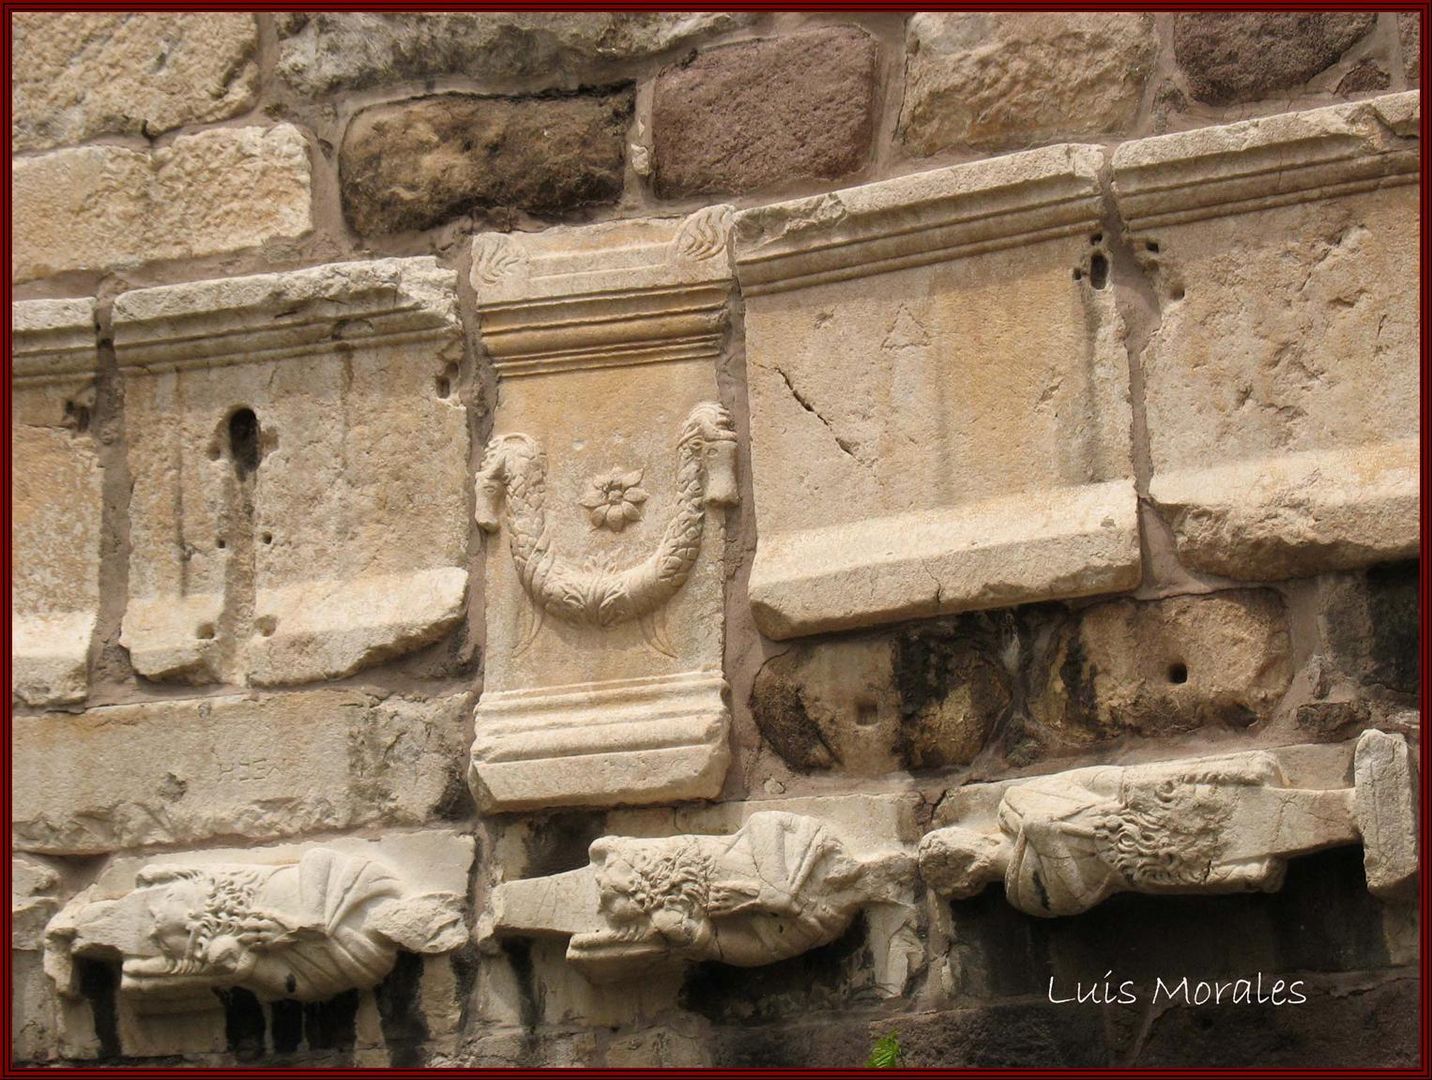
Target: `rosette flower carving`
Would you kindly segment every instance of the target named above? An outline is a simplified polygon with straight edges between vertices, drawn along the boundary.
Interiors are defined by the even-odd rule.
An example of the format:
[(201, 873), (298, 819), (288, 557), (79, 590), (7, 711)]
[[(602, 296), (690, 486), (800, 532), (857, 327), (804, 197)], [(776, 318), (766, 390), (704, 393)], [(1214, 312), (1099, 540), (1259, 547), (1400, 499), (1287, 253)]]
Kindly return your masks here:
[(587, 510), (592, 527), (620, 532), (629, 524), (641, 519), (643, 505), (650, 496), (639, 486), (645, 473), (642, 469), (626, 472), (614, 469), (591, 478), (588, 491), (579, 502)]

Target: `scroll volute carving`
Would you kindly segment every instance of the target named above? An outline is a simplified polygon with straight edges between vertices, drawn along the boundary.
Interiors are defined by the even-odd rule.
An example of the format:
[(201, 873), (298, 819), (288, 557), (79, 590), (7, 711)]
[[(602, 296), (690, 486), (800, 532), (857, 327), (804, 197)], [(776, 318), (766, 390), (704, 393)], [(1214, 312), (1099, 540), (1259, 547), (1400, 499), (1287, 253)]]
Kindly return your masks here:
[(414, 894), (399, 877), (377, 862), (327, 849), (316, 849), (289, 865), (153, 865), (138, 872), (135, 889), (118, 899), (95, 899), (82, 893), (51, 920), (46, 937), (46, 969), (64, 994), (75, 993), (72, 958), (80, 955), (121, 959), (121, 991), (153, 998), (211, 998), (210, 990), (242, 986), (262, 999), (324, 1000), (346, 990), (372, 988), (390, 973), (400, 949), (433, 954), (461, 946), (467, 939), (461, 896), (444, 892)]

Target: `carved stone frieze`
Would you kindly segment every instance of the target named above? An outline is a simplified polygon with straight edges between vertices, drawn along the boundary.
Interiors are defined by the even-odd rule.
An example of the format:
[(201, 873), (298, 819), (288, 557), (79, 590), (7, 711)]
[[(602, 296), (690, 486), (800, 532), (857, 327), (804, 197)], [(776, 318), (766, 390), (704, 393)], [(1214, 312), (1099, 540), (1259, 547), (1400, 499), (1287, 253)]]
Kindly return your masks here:
[[(1381, 896), (1395, 896), (1415, 886), (1417, 820), (1415, 779), (1410, 751), (1404, 737), (1369, 730), (1353, 745), (1245, 751), (1222, 756), (1131, 766), (1097, 766), (1002, 784), (960, 790), (952, 814), (957, 823), (926, 834), (918, 849), (922, 875), (939, 893), (954, 897), (972, 896), (993, 882), (1002, 882), (1010, 904), (1031, 915), (1050, 917), (1082, 913), (1115, 893), (1223, 893), (1278, 890), (1290, 857), (1331, 847), (1363, 842), (1369, 888)], [(1309, 766), (1300, 756), (1323, 759), (1323, 778), (1342, 775), (1352, 756), (1354, 787), (1302, 785), (1295, 775)]]
[(338, 677), (437, 640), (462, 617), (467, 580), (466, 475), (469, 439), (459, 385), (463, 349), (452, 275), (429, 257), (338, 264), (287, 273), (161, 287), (123, 294), (114, 305), (116, 351), (125, 385), (126, 426), (131, 477), (129, 600), (121, 638), (140, 674), (156, 680), (271, 685)]
[[(74, 957), (121, 960), (120, 992), (152, 1001), (193, 1002), (197, 1008), (212, 1007), (214, 989), (241, 987), (264, 999), (323, 1000), (345, 991), (373, 987), (391, 972), (399, 950), (435, 954), (458, 948), (468, 940), (461, 892), (414, 885), (411, 872), (400, 872), (351, 843), (343, 849), (316, 846), (275, 854), (259, 851), (240, 863), (175, 857), (133, 871), (131, 888), (119, 892), (111, 881), (80, 893), (51, 920), (46, 931), (46, 968), (63, 995), (77, 994)], [(460, 852), (471, 858), (471, 843), (452, 837), (443, 845), (418, 844), (418, 855), (451, 857), (457, 863), (447, 875), (459, 889), (465, 872)]]
[(645, 802), (713, 796), (719, 791), (728, 759), (722, 663), (724, 510), (737, 502), (736, 441), (731, 417), (716, 399), (715, 369), (722, 347), (730, 280), (724, 255), (731, 210), (714, 206), (684, 219), (631, 221), (524, 236), (489, 234), (474, 241), (471, 281), (477, 294), (483, 344), (495, 362), (500, 383), (496, 425), (477, 476), (476, 522), (487, 535), (487, 651), (470, 778), (479, 802), (487, 810)]
[(1200, 571), (1265, 581), (1415, 555), (1418, 543), (1418, 96), (1412, 92), (1125, 143), (1114, 153), (1113, 189), (1155, 293), (1159, 321), (1142, 353), (1152, 471), (1149, 495), (1172, 527), (1181, 560)]
[(98, 615), (102, 509), (101, 470), (91, 423), (95, 402), (98, 351), (93, 299), (23, 301), (12, 305), (12, 394), (11, 439), (13, 491), (12, 564), (13, 602), (12, 697), (29, 705), (52, 705), (83, 700), (88, 690), (87, 658)]
[(1104, 235), (1098, 146), (1060, 145), (740, 212), (734, 228), (736, 270), (743, 293), (758, 545), (749, 585), (756, 621), (765, 635), (782, 638), (943, 613), (1118, 590), (1137, 585), (1140, 573), (1124, 329), (1113, 299), (1110, 238)]
[(607, 836), (592, 843), (589, 867), (554, 876), (508, 882), (495, 889), (489, 921), (492, 935), (570, 935), (566, 958), (593, 982), (613, 981), (688, 962), (713, 961), (746, 967), (775, 963), (837, 939), (866, 904), (908, 904), (908, 885), (914, 871), (913, 856), (895, 845), (880, 851), (857, 851), (836, 828), (817, 817), (776, 810), (757, 810), (731, 835), (681, 835), (650, 838)]

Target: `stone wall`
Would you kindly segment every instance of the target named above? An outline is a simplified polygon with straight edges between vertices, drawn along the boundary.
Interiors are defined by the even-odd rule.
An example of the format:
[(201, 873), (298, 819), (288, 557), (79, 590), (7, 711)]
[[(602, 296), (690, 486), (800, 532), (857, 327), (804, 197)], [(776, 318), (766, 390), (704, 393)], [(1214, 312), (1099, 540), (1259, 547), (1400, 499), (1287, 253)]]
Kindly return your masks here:
[[(24, 1063), (467, 1065), (858, 1065), (892, 1032), (908, 1065), (1407, 1065), (1416, 1062), (1418, 920), (1407, 895), (1410, 766), (1419, 744), (1417, 194), (1419, 17), (1414, 14), (30, 14), (15, 15), (12, 438), (14, 494), (13, 1054)], [(1083, 847), (1056, 888), (1043, 834), (1013, 823), (1025, 791), (1113, 814), (1168, 776), (1196, 804), (1139, 858), (1205, 861), (1195, 876), (1110, 871)], [(987, 888), (949, 887), (939, 837), (953, 826), (1043, 850), (1031, 902), (1015, 871)], [(1155, 982), (1231, 982), (1300, 980), (1304, 1003), (1155, 1001)], [(1268, 823), (1250, 789), (1342, 807), (1332, 833)], [(666, 900), (622, 883), (620, 867), (666, 867)], [(208, 888), (166, 945), (164, 904)]]

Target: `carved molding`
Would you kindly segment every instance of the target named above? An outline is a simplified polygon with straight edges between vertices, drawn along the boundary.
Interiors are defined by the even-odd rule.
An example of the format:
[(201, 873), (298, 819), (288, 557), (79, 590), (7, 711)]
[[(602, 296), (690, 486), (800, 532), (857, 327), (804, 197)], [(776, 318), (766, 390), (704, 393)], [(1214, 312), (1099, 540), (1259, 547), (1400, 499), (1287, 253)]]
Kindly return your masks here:
[(811, 197), (742, 211), (735, 218), (735, 262), (743, 296), (757, 296), (953, 260), (1084, 231), (1102, 215), (1099, 178), (1103, 149), (1092, 145), (1067, 144), (936, 170)]
[(169, 371), (266, 362), (317, 355), (334, 356), (353, 349), (451, 338), (460, 333), (453, 273), (438, 266), (432, 257), (329, 264), (307, 270), (196, 282), (134, 291), (120, 295), (114, 305), (116, 355), (121, 369)]
[(24, 385), (34, 382), (69, 381), (78, 376), (82, 380), (93, 379), (97, 365), (97, 329), (95, 321), (96, 302), (89, 298), (77, 299), (22, 301), (12, 304), (12, 385)]
[(1122, 214), (1131, 227), (1142, 231), (1214, 217), (1333, 197), (1417, 182), (1419, 163), (1419, 94), (1416, 90), (1362, 101), (1127, 142), (1115, 150), (1113, 183)]
[(725, 255), (733, 211), (726, 205), (702, 208), (681, 221), (658, 219), (614, 222), (575, 229), (553, 229), (534, 234), (484, 234), (473, 240), (471, 281), (478, 297), (484, 343), (503, 379), (511, 379), (556, 372), (717, 358), (732, 280)]
[(943, 896), (970, 897), (992, 882), (1002, 882), (1010, 903), (1027, 914), (1048, 917), (1080, 914), (1118, 892), (1169, 894), (1274, 891), (1281, 886), (1289, 857), (1332, 847), (1363, 842), (1369, 888), (1379, 896), (1396, 897), (1415, 887), (1417, 871), (1417, 803), (1412, 755), (1403, 736), (1367, 731), (1351, 749), (1354, 787), (1305, 787), (1286, 776), (1288, 751), (1251, 750), (1220, 756), (1133, 766), (1096, 766), (1000, 785), (992, 821), (980, 816), (928, 833), (920, 843), (919, 856), (923, 878)]

